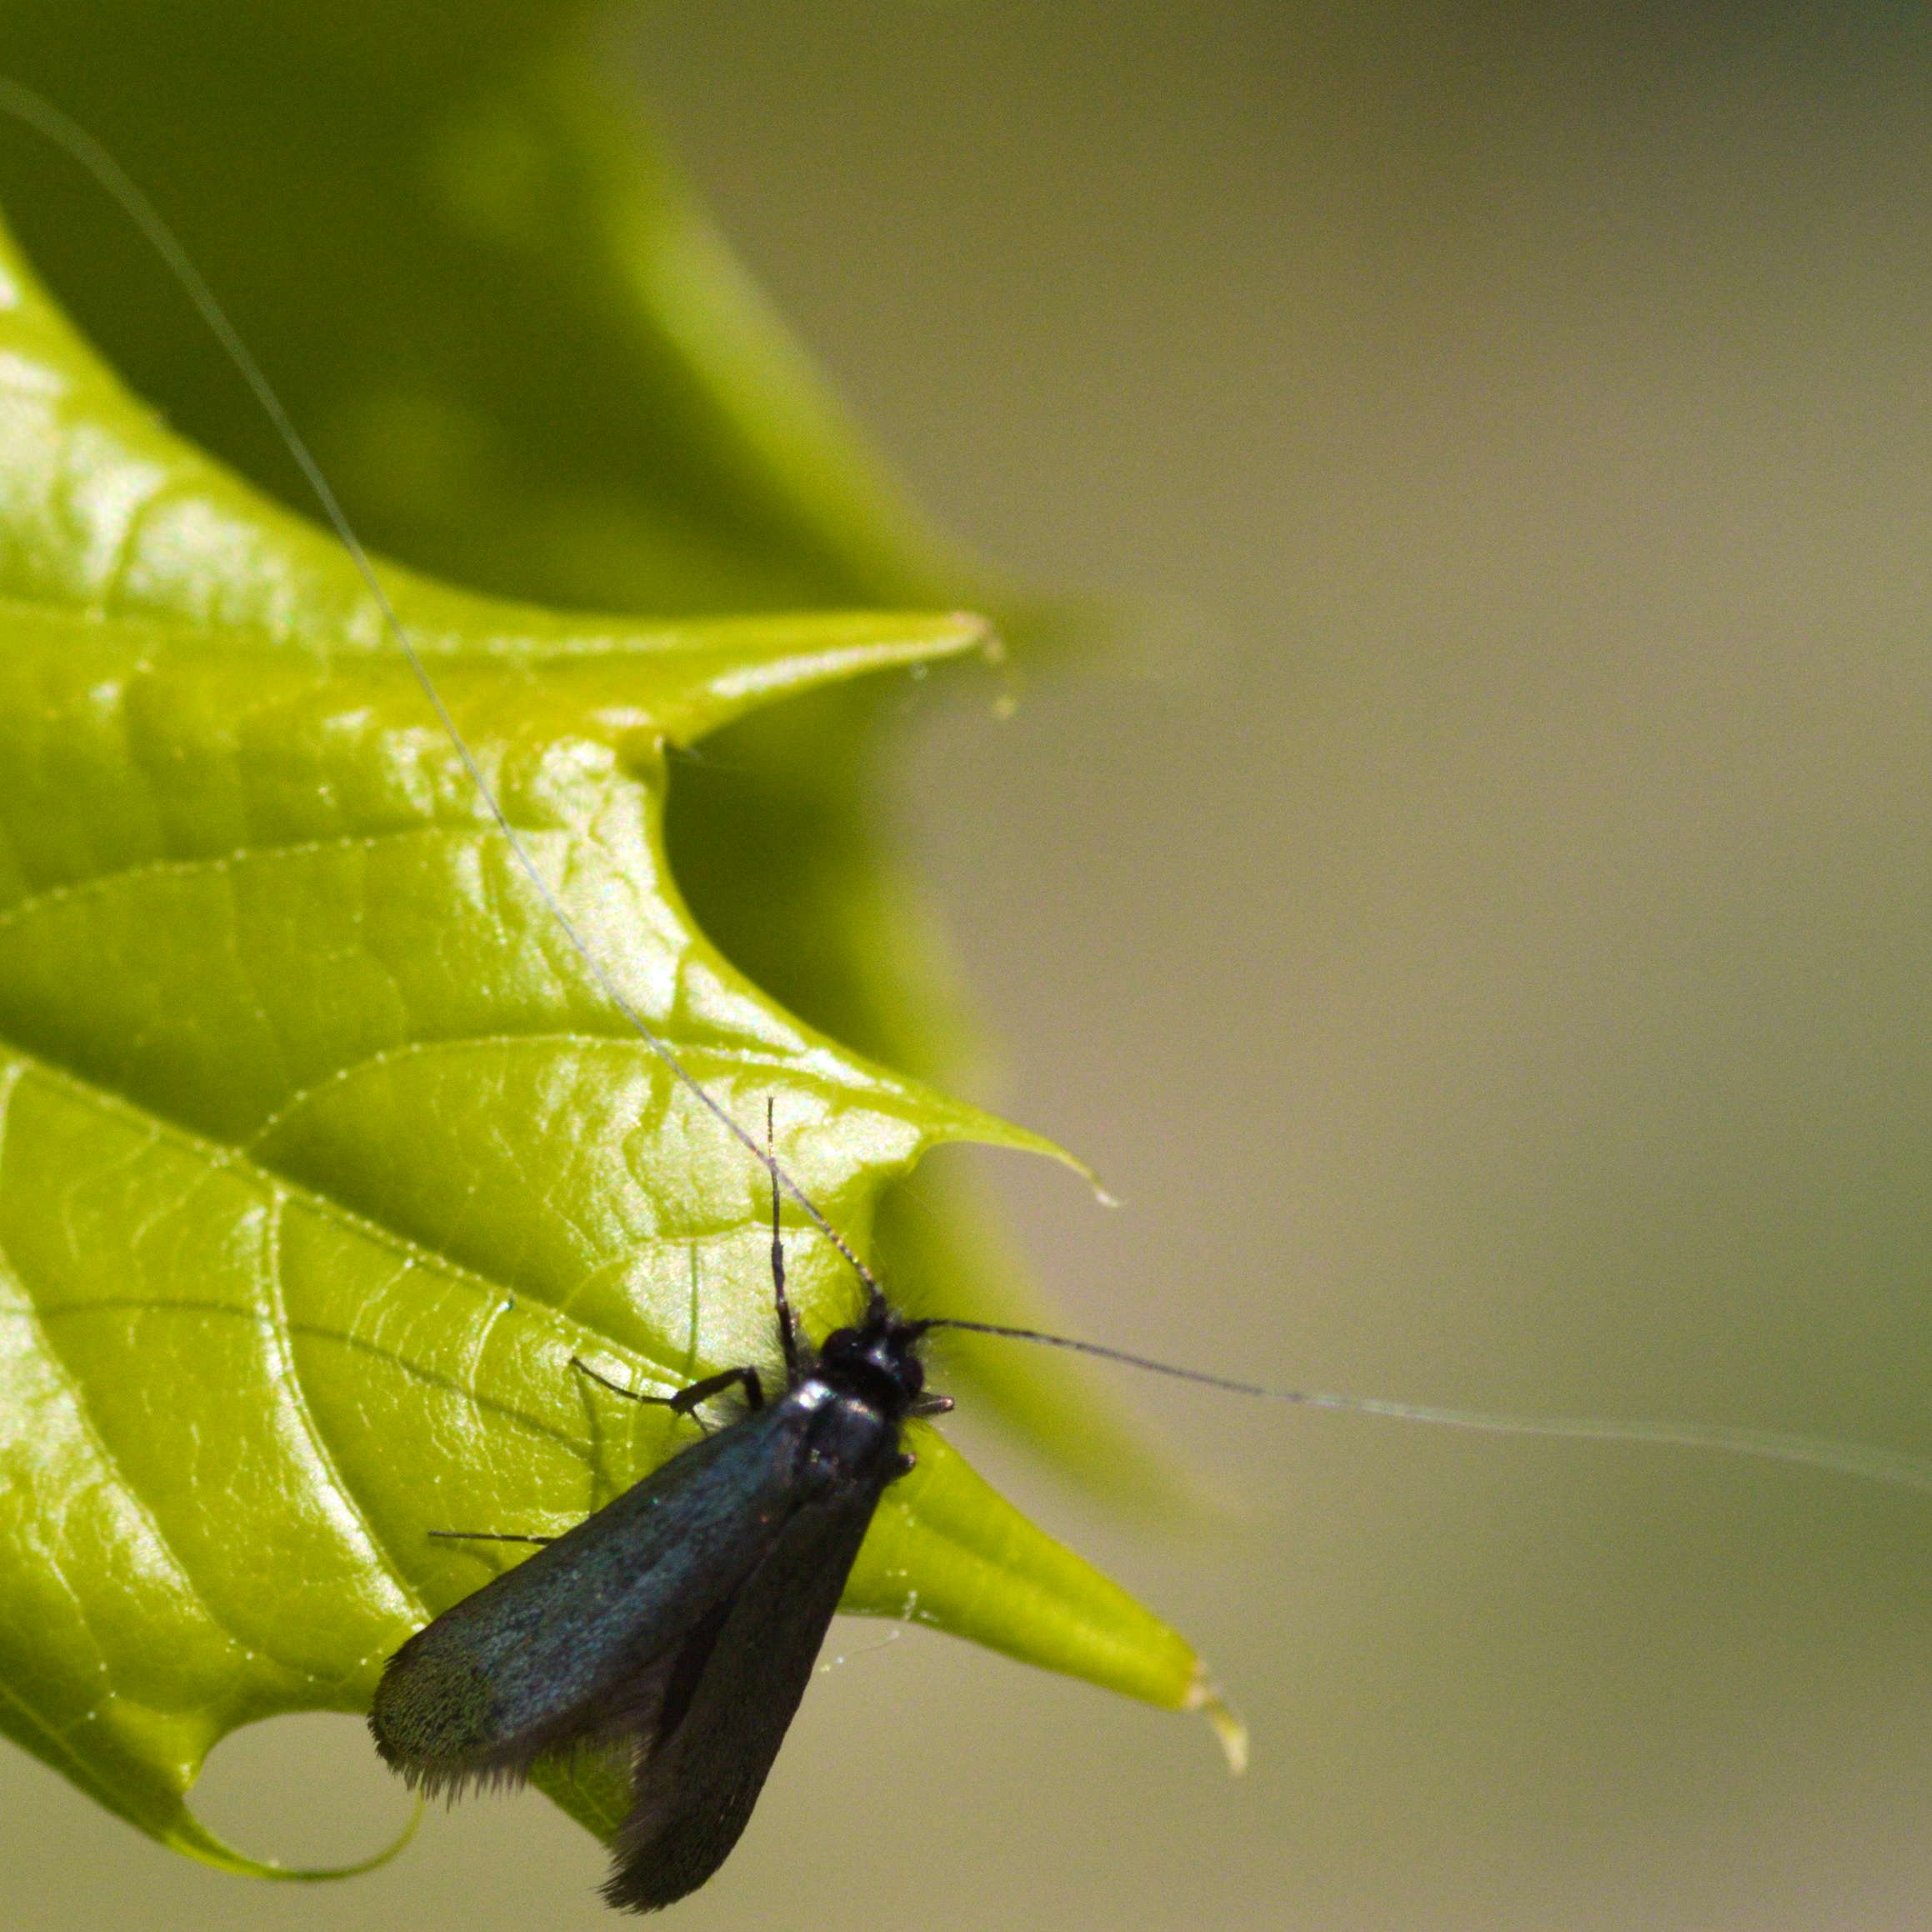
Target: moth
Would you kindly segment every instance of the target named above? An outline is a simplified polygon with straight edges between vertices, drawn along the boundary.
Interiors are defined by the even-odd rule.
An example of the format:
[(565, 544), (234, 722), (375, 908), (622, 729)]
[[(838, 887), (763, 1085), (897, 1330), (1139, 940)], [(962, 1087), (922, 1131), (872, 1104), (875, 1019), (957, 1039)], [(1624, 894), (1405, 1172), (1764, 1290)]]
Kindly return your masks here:
[(613, 1843), (614, 1866), (603, 1894), (613, 1906), (643, 1913), (669, 1904), (708, 1880), (742, 1834), (813, 1669), (819, 1647), (882, 1494), (914, 1464), (901, 1439), (903, 1421), (950, 1409), (951, 1399), (926, 1392), (918, 1344), (933, 1323), (899, 1318), (873, 1284), (863, 1317), (813, 1347), (801, 1335), (787, 1300), (773, 1184), (773, 1286), (787, 1386), (768, 1399), (755, 1368), (731, 1369), (664, 1399), (605, 1384), (634, 1400), (663, 1402), (682, 1415), (738, 1385), (746, 1409), (580, 1524), (503, 1574), (433, 1620), (393, 1654), (379, 1684), (369, 1722), (381, 1755), (414, 1787), (433, 1793), (520, 1781), (543, 1756), (613, 1750), (628, 1759), (633, 1802)]

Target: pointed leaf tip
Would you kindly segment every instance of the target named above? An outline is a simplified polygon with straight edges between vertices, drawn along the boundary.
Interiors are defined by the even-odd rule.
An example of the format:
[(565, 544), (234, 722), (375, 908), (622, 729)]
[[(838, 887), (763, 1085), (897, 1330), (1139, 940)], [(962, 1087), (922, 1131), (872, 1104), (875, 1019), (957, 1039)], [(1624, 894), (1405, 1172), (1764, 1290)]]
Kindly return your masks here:
[(1249, 1762), (1249, 1734), (1245, 1723), (1227, 1702), (1219, 1686), (1209, 1678), (1204, 1664), (1200, 1664), (1183, 1709), (1199, 1712), (1208, 1719), (1223, 1750), (1230, 1776), (1244, 1774)]

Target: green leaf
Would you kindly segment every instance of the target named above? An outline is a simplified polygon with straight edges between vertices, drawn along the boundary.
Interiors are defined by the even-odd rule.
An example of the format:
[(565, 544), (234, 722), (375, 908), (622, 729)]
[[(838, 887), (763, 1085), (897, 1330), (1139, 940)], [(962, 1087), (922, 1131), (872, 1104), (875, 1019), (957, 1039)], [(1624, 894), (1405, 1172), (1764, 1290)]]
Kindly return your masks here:
[[(180, 0), (168, 6), (18, 0), (0, 16), (0, 70), (38, 88), (107, 143), (176, 224), (316, 448), (366, 540), (452, 582), (547, 605), (675, 616), (868, 606), (990, 608), (1024, 648), (1038, 617), (916, 516), (640, 120), (618, 23), (575, 0)], [(885, 841), (876, 784), (887, 687), (848, 679), (729, 726), (709, 763), (680, 766), (668, 811), (671, 859), (699, 925), (738, 967), (788, 1009), (861, 1052), (939, 1085), (958, 1087), (982, 1059), (921, 890)], [(113, 364), (190, 436), (306, 513), (313, 506), (288, 457), (182, 296), (118, 210), (44, 141), (0, 122), (0, 193), (36, 261)], [(1064, 1359), (962, 1339), (952, 1372), (1054, 1462), (1118, 1501), (1159, 1511), (1188, 1499), (1170, 1469)], [(962, 1173), (923, 1174), (918, 1215), (883, 1209), (878, 1232), (887, 1266), (928, 1307), (1054, 1328)], [(300, 595), (224, 603), (316, 634)], [(192, 585), (165, 587), (160, 608), (200, 612)]]
[[(208, 1749), (236, 1725), (289, 1709), (364, 1708), (382, 1660), (411, 1629), (485, 1579), (501, 1553), (429, 1539), (432, 1528), (560, 1529), (676, 1451), (676, 1429), (568, 1370), (573, 1354), (643, 1389), (773, 1354), (758, 1171), (618, 1019), (512, 860), (334, 543), (198, 453), (134, 404), (71, 331), (18, 258), (0, 247), (0, 1727), (145, 1831), (214, 1863), (260, 1870), (196, 1824), (186, 1797)], [(628, 995), (741, 1119), (776, 1101), (779, 1153), (851, 1238), (867, 1240), (883, 1190), (934, 1145), (967, 1139), (1051, 1154), (1043, 1142), (868, 1060), (787, 1015), (702, 937), (672, 885), (663, 841), (664, 752), (781, 697), (974, 651), (984, 627), (959, 615), (812, 613), (671, 622), (551, 613), (384, 573), (468, 738), (554, 890)], [(848, 1608), (920, 1619), (1169, 1706), (1202, 1701), (1198, 1664), (1179, 1638), (995, 1497), (937, 1437), (922, 1433), (919, 1470), (888, 1496), (853, 1575)], [(793, 1238), (798, 1302), (814, 1333), (853, 1311), (856, 1285), (818, 1238)], [(594, 1823), (598, 1794), (556, 1792)]]

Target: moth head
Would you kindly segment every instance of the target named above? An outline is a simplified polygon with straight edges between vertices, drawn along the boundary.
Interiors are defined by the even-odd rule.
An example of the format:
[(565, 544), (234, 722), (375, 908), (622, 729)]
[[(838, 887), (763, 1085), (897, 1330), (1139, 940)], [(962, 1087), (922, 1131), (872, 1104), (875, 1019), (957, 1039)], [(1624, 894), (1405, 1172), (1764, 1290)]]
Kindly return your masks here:
[(855, 1379), (870, 1386), (893, 1408), (902, 1409), (918, 1399), (926, 1380), (918, 1348), (926, 1328), (923, 1322), (902, 1320), (881, 1299), (873, 1304), (861, 1323), (833, 1331), (818, 1350), (818, 1369), (821, 1374)]

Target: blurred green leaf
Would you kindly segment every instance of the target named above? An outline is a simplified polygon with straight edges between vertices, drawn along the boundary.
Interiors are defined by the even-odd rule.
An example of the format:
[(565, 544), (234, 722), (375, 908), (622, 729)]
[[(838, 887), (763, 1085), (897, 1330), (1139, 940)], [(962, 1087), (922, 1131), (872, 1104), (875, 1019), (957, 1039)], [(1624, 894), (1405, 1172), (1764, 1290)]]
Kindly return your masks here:
[[(163, 428), (87, 350), (11, 249), (0, 248), (0, 1728), (157, 1838), (233, 1869), (261, 1869), (202, 1830), (185, 1800), (206, 1751), (234, 1726), (283, 1710), (363, 1708), (383, 1659), (412, 1627), (480, 1584), (500, 1555), (428, 1539), (429, 1529), (484, 1524), (542, 1533), (575, 1520), (678, 1446), (661, 1416), (605, 1398), (566, 1368), (576, 1353), (643, 1387), (773, 1354), (757, 1171), (613, 1015), (492, 828), (338, 545)], [(871, 611), (657, 621), (563, 614), (456, 591), (386, 566), (393, 595), (537, 863), (628, 995), (742, 1119), (777, 1100), (779, 1152), (843, 1228), (865, 1241), (883, 1189), (935, 1144), (966, 1139), (1051, 1153), (1043, 1142), (863, 1059), (784, 1014), (699, 933), (669, 881), (662, 833), (665, 752), (782, 697), (972, 651), (984, 640), (977, 619)], [(1189, 1702), (1198, 1669), (1183, 1641), (995, 1497), (938, 1438), (922, 1431), (919, 1470), (888, 1495), (851, 1583), (848, 1608), (918, 1619), (1158, 1703)], [(798, 1299), (814, 1333), (852, 1311), (855, 1288), (818, 1239), (793, 1241)], [(559, 1797), (594, 1823), (594, 1793)]]

